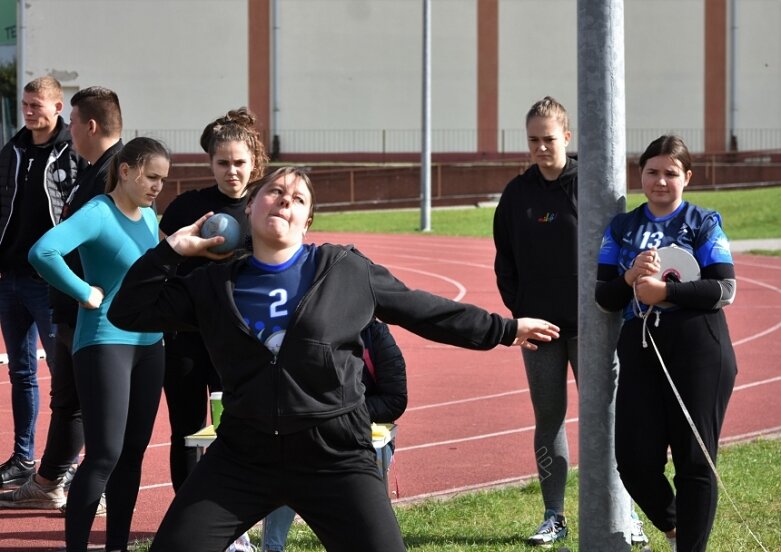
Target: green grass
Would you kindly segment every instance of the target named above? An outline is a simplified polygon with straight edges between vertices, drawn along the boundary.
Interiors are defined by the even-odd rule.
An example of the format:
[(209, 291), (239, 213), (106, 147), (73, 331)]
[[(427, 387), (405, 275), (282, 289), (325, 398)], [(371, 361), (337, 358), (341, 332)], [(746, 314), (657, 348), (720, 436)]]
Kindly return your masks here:
[[(744, 190), (687, 192), (684, 197), (692, 203), (719, 211), (722, 217), (727, 235), (731, 240), (746, 239), (781, 238), (781, 187)], [(326, 231), (396, 233), (416, 233), (420, 227), (420, 212), (415, 210), (387, 210), (335, 213), (317, 213), (312, 230)], [(431, 217), (432, 235), (491, 237), (494, 207), (476, 208), (470, 207), (461, 209), (434, 209)], [(628, 209), (634, 208), (645, 200), (641, 193), (628, 194), (627, 201)]]
[(754, 255), (769, 256), (781, 256), (781, 250), (756, 249), (753, 249), (746, 252), (748, 254)]
[[(431, 500), (395, 508), (408, 550), (416, 552), (510, 552), (540, 550), (525, 544), (525, 537), (535, 530), (541, 518), (542, 501), (539, 484), (535, 481), (524, 485), (464, 494), (448, 500)], [(718, 468), (727, 490), (743, 519), (742, 521), (722, 491), (719, 508), (708, 548), (709, 552), (748, 552), (761, 550), (748, 532), (748, 527), (756, 534), (768, 551), (781, 550), (781, 461), (781, 440), (762, 439), (727, 447), (720, 452)], [(574, 552), (578, 550), (578, 473), (573, 469), (566, 490), (566, 501), (570, 534), (562, 543)], [(286, 552), (319, 552), (324, 549), (306, 525), (297, 523), (292, 527)], [(668, 550), (665, 539), (641, 514), (653, 550)], [(144, 544), (135, 547), (136, 552), (148, 551), (148, 546)], [(252, 530), (251, 535), (255, 543), (259, 542), (258, 530)]]

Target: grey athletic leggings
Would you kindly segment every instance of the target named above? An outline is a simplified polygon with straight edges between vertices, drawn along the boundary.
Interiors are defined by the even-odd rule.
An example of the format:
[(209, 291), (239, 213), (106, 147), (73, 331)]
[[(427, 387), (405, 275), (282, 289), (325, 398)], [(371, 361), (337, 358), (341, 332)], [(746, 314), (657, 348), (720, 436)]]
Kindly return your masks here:
[(564, 513), (564, 499), (569, 460), (568, 445), (565, 424), (567, 405), (567, 391), (568, 365), (571, 364), (577, 381), (577, 354), (578, 342), (577, 337), (559, 339), (549, 343), (541, 343), (537, 351), (522, 350), (523, 357), (535, 418), (535, 426), (534, 443), (538, 472), (545, 509), (560, 513)]

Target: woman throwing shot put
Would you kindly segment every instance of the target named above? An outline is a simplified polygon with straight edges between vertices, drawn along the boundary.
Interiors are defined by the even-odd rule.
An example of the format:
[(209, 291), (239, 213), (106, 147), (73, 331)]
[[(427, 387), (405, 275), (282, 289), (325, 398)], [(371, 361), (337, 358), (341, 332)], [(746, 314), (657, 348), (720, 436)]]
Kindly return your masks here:
[(303, 244), (314, 213), (314, 191), (306, 172), (282, 167), (250, 190), (247, 211), (252, 229), (252, 254), (224, 263), (213, 263), (182, 278), (175, 275), (175, 266), (187, 256), (204, 255), (223, 238), (202, 239), (198, 234), (207, 217), (172, 234), (133, 266), (113, 304), (109, 317), (119, 326), (136, 331), (199, 329), (223, 384), (223, 412), (217, 438), (177, 494), (162, 523), (151, 548), (152, 552), (218, 551), (277, 507), (288, 504), (306, 521), (329, 551), (399, 552), (406, 550), (383, 481), (377, 469), (361, 379), (363, 369), (361, 331), (375, 315), (388, 324), (397, 324), (425, 338), (472, 349), (484, 349), (516, 343), (534, 350), (534, 340), (547, 341), (558, 337), (558, 327), (539, 319), (506, 319), (478, 308), (408, 288), (386, 269), (373, 263), (350, 246)]
[[(140, 482), (142, 460), (151, 435), (160, 399), (163, 379), (162, 333), (127, 331), (114, 326), (107, 318), (107, 312), (127, 270), (143, 253), (158, 244), (157, 216), (151, 206), (162, 188), (169, 171), (170, 157), (166, 148), (156, 140), (141, 137), (131, 140), (111, 159), (106, 194), (95, 197), (62, 223), (49, 230), (31, 249), (28, 259), (38, 272), (53, 286), (80, 302), (74, 334), (73, 353), (74, 376), (82, 410), (85, 445), (85, 457), (70, 486), (66, 515), (66, 543), (68, 552), (86, 552), (91, 528), (101, 495), (105, 490), (107, 505), (106, 551), (126, 551), (132, 517)], [(85, 278), (79, 278), (67, 265), (63, 257), (75, 249), (80, 252)]]

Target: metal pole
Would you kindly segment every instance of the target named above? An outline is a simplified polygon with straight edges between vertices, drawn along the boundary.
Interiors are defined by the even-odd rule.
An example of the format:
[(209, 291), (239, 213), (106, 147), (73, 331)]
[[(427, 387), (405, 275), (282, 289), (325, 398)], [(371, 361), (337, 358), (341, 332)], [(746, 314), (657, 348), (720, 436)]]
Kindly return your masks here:
[(420, 230), (428, 233), (431, 229), (431, 118), (431, 0), (423, 0), (423, 39), (422, 118), (422, 142), (421, 165), (421, 209)]
[(278, 103), (279, 93), (278, 73), (279, 59), (278, 45), (279, 23), (279, 0), (273, 0), (272, 7), (271, 59), (271, 108), (272, 156), (275, 160), (278, 156), (280, 147), (279, 138), (279, 107)]
[(592, 552), (614, 552), (630, 549), (630, 500), (617, 474), (614, 451), (615, 394), (618, 372), (615, 350), (620, 324), (620, 314), (603, 313), (596, 306), (594, 299), (597, 258), (603, 232), (613, 215), (625, 210), (626, 174), (626, 149), (624, 69), (623, 0), (578, 0), (578, 164), (579, 209), (578, 232), (579, 308), (579, 399), (580, 549)]
[(729, 111), (729, 147), (730, 151), (736, 151), (738, 148), (736, 130), (737, 102), (736, 92), (737, 88), (736, 82), (737, 76), (737, 12), (737, 0), (730, 0), (729, 63), (729, 102), (730, 106)]
[(17, 0), (17, 7), (16, 49), (17, 69), (17, 128), (22, 128), (24, 120), (22, 108), (22, 104), (23, 90), (26, 83), (26, 79), (25, 75), (26, 69), (26, 47), (25, 49), (26, 27), (25, 6), (28, 0)]

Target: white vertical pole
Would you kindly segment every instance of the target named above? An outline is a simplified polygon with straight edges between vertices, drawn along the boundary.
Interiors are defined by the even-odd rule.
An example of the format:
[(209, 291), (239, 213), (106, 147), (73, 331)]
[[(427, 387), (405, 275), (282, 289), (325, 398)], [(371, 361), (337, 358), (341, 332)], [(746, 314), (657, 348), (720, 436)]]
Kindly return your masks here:
[(278, 101), (279, 95), (279, 50), (278, 46), (279, 38), (279, 11), (280, 9), (279, 0), (273, 0), (272, 4), (271, 55), (271, 128), (272, 150), (272, 158), (279, 154), (279, 105)]
[(625, 118), (623, 0), (578, 0), (578, 193), (579, 197), (578, 244), (579, 302), (579, 453), (580, 495), (579, 526), (580, 548), (592, 552), (614, 552), (630, 550), (630, 501), (617, 473), (614, 449), (615, 395), (619, 367), (614, 353), (621, 322), (619, 313), (601, 313), (594, 301), (597, 259), (603, 232), (613, 215), (625, 210), (626, 176), (626, 139)]
[(431, 230), (431, 0), (423, 0), (423, 48), (422, 109), (422, 135), (421, 164), (421, 206), (420, 231), (427, 232)]
[(729, 149), (735, 152), (738, 148), (736, 130), (737, 111), (738, 107), (737, 100), (737, 37), (738, 33), (737, 8), (737, 0), (730, 0), (729, 63), (729, 122)]
[(26, 83), (26, 50), (25, 46), (26, 28), (25, 5), (30, 0), (17, 0), (17, 6), (16, 47), (17, 71), (17, 128), (21, 128), (24, 123), (24, 119), (22, 109), (22, 104), (23, 90)]

